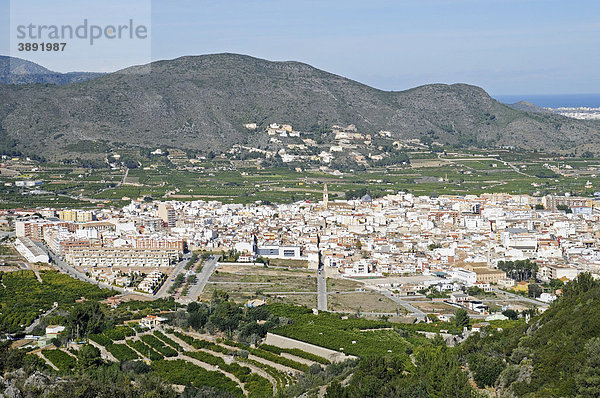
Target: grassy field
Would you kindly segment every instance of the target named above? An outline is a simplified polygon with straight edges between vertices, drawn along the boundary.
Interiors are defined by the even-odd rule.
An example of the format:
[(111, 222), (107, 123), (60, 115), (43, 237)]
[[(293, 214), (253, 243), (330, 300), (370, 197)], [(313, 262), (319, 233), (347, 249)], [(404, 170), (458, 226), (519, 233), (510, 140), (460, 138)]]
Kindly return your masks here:
[(327, 278), (327, 292), (338, 291), (353, 291), (363, 287), (363, 283), (356, 281), (348, 279), (336, 278)]
[(380, 294), (373, 292), (360, 292), (356, 293), (346, 293), (332, 294), (328, 295), (328, 304), (329, 310), (338, 311), (357, 312), (394, 313), (398, 309), (398, 305), (390, 299)]
[(307, 305), (313, 308), (316, 304), (316, 272), (303, 269), (292, 268), (286, 269), (234, 264), (227, 264), (219, 267), (209, 280), (201, 299), (209, 300), (214, 290), (222, 290), (227, 292), (231, 298), (237, 301), (246, 301), (253, 298), (263, 298), (270, 302), (284, 302)]

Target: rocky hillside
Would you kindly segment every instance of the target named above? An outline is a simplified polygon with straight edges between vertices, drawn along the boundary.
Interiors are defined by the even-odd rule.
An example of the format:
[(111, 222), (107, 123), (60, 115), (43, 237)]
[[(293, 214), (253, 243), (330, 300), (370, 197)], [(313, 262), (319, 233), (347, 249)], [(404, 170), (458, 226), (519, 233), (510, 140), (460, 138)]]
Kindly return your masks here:
[(17, 58), (5, 56), (0, 56), (0, 83), (5, 84), (67, 84), (91, 79), (102, 75), (101, 73), (85, 72), (80, 72), (60, 73), (49, 70), (35, 63)]
[(260, 129), (272, 122), (290, 123), (298, 130), (315, 130), (337, 124), (343, 125), (354, 124), (364, 133), (389, 130), (395, 138), (416, 138), (426, 136), (444, 143), (495, 147), (504, 145), (570, 152), (575, 148), (588, 149), (600, 148), (600, 125), (556, 116), (519, 111), (496, 101), (480, 88), (464, 84), (447, 85), (433, 84), (399, 92), (387, 92), (296, 62), (273, 62), (236, 54), (218, 54), (182, 58), (151, 63), (151, 73), (141, 73), (134, 67), (86, 81), (64, 85), (0, 85), (0, 135), (4, 141), (14, 139), (18, 149), (51, 157), (71, 156), (65, 146), (81, 140), (104, 140), (150, 147), (163, 146), (182, 148), (225, 150), (235, 143), (253, 143), (258, 133), (242, 128), (244, 123), (257, 122)]

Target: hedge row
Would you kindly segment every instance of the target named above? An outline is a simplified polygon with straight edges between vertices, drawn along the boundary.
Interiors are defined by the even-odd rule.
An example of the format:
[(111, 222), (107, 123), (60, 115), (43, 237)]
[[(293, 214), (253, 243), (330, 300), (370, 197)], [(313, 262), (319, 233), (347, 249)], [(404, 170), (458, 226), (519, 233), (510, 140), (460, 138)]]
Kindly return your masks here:
[(207, 387), (211, 387), (217, 390), (226, 392), (236, 397), (244, 397), (243, 391), (239, 388), (238, 384), (224, 375), (223, 373), (214, 371), (208, 371), (198, 366), (184, 360), (179, 359), (170, 361), (165, 360), (152, 362), (151, 366), (154, 372), (161, 378), (168, 383), (194, 387), (198, 388)]
[(238, 357), (238, 360), (251, 364), (263, 370), (271, 376), (277, 381), (278, 387), (283, 388), (287, 384), (291, 384), (294, 379), (286, 374), (283, 373), (271, 366), (248, 358)]
[(130, 348), (124, 344), (116, 344), (112, 343), (105, 346), (106, 349), (119, 361), (124, 361), (138, 359), (137, 353)]
[(173, 348), (179, 352), (183, 352), (183, 348), (177, 343), (159, 331), (154, 331), (153, 334), (158, 338), (169, 345)]
[(271, 382), (265, 378), (257, 374), (251, 374), (246, 377), (244, 382), (244, 386), (248, 393), (248, 398), (265, 398), (273, 396), (273, 388)]
[(68, 371), (74, 369), (76, 365), (77, 361), (75, 358), (61, 350), (56, 349), (52, 350), (43, 350), (41, 351), (44, 357), (45, 357), (61, 371)]
[(150, 346), (163, 355), (167, 357), (173, 357), (178, 355), (176, 351), (152, 335), (147, 334), (140, 336), (141, 340)]
[(297, 348), (293, 348), (289, 349), (278, 347), (266, 344), (263, 344), (258, 347), (261, 349), (272, 352), (279, 355), (282, 353), (287, 353), (295, 356), (326, 365), (330, 364), (331, 362), (325, 358), (302, 350)]
[(221, 369), (236, 376), (244, 385), (249, 394), (249, 397), (256, 398), (260, 398), (271, 397), (273, 394), (272, 385), (268, 380), (259, 375), (253, 374), (251, 373), (251, 369), (245, 366), (242, 366), (237, 363), (226, 364), (222, 358), (202, 351), (196, 351), (194, 352), (185, 352), (186, 356), (200, 360), (202, 362), (217, 366)]
[(142, 355), (153, 361), (156, 360), (160, 360), (164, 358), (161, 354), (157, 352), (148, 345), (143, 342), (144, 341), (138, 340), (135, 341), (131, 340), (126, 340), (126, 344), (128, 345), (137, 351)]
[(309, 368), (308, 365), (277, 355), (271, 352), (262, 350), (260, 349), (252, 348), (244, 344), (238, 343), (231, 340), (225, 340), (225, 344), (243, 349), (256, 356), (272, 362), (280, 364), (303, 372), (307, 372)]
[(208, 341), (196, 339), (188, 335), (178, 332), (174, 332), (173, 334), (188, 344), (197, 349), (208, 349), (215, 352), (219, 352), (225, 354), (229, 354), (230, 350), (224, 347)]

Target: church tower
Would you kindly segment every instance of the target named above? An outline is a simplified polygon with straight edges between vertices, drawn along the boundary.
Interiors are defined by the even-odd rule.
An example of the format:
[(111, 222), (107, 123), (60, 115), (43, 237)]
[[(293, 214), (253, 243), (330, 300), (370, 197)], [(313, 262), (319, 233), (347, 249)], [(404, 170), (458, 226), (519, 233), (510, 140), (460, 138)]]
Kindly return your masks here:
[(323, 209), (326, 210), (328, 209), (328, 190), (326, 182), (324, 185), (323, 198)]

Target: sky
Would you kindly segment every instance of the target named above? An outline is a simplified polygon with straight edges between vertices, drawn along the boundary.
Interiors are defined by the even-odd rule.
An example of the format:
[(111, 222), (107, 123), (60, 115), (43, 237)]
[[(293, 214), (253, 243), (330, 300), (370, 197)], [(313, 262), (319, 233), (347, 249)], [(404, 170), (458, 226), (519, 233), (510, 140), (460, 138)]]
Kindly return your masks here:
[[(139, 0), (148, 3), (151, 20), (151, 43), (146, 55), (153, 60), (170, 59), (182, 56), (226, 52), (241, 53), (271, 60), (294, 60), (386, 90), (402, 90), (428, 83), (467, 83), (480, 86), (493, 95), (510, 94), (557, 94), (600, 93), (600, 0), (433, 0), (396, 1), (316, 0)], [(0, 0), (0, 54), (16, 55), (9, 38), (11, 34), (10, 0)], [(136, 63), (136, 59), (129, 59), (125, 51), (111, 57), (88, 58), (96, 71), (110, 71)], [(70, 0), (12, 0), (18, 4), (31, 3), (38, 7), (50, 7), (54, 13), (68, 14)], [(41, 65), (63, 72), (74, 66), (57, 57)], [(85, 15), (113, 17), (116, 12), (92, 10)], [(78, 0), (78, 4), (101, 7), (107, 0), (97, 4)]]

